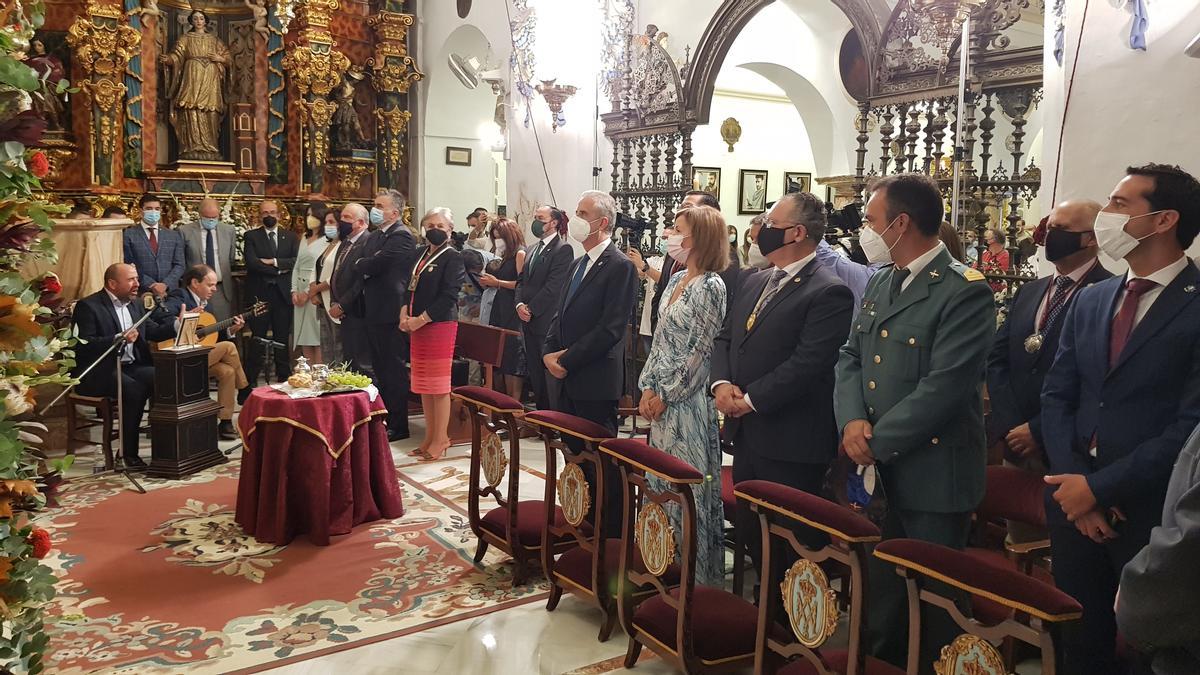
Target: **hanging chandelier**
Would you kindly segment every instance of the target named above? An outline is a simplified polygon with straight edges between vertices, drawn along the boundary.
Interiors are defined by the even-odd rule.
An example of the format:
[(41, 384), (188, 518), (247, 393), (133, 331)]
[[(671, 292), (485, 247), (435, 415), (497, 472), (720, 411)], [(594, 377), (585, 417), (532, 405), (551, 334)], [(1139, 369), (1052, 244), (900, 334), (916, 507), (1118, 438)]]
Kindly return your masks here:
[(917, 35), (922, 42), (938, 50), (944, 64), (949, 58), (949, 53), (955, 41), (960, 35), (962, 24), (975, 10), (984, 6), (989, 0), (910, 0), (910, 7), (918, 21)]

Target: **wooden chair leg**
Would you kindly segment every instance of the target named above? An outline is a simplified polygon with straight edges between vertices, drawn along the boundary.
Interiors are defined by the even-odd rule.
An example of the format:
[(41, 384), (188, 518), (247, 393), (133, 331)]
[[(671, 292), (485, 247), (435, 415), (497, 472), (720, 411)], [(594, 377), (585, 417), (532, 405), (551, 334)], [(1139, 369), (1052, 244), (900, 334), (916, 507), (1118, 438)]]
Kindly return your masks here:
[(551, 592), (547, 604), (546, 610), (551, 612), (555, 610), (563, 594), (563, 588), (556, 583), (551, 582)]
[(597, 639), (600, 642), (605, 642), (610, 638), (615, 626), (617, 615), (615, 607), (612, 609), (602, 609), (603, 617), (602, 625)]
[(643, 645), (632, 636), (630, 636), (628, 648), (624, 663), (624, 667), (627, 669), (632, 669), (638, 660)]
[(528, 574), (525, 562), (521, 559), (514, 556), (513, 561), (514, 566), (513, 573), (512, 586), (514, 589), (519, 586), (523, 585), (526, 581)]
[(478, 539), (477, 549), (474, 556), (474, 562), (479, 565), (488, 550), (489, 544), (485, 539)]

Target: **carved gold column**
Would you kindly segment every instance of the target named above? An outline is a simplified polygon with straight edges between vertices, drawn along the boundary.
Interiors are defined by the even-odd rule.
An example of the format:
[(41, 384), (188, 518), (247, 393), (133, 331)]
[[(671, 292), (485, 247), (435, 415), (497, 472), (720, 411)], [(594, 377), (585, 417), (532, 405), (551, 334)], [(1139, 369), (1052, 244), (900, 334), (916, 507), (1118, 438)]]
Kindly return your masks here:
[(112, 184), (116, 151), (119, 144), (126, 88), (122, 81), (125, 68), (131, 58), (140, 51), (141, 36), (137, 31), (120, 22), (124, 13), (120, 5), (96, 0), (89, 0), (85, 15), (79, 16), (68, 30), (67, 40), (73, 51), (75, 62), (82, 76), (73, 83), (91, 102), (92, 109), (89, 138), (92, 163), (92, 179), (95, 184), (107, 186)]
[(425, 77), (408, 51), (408, 32), (415, 22), (413, 15), (402, 13), (403, 2), (399, 0), (387, 0), (382, 11), (368, 19), (368, 23), (376, 33), (376, 42), (373, 56), (366, 62), (371, 74), (371, 82), (377, 93), (377, 107), (375, 114), (377, 122), (378, 172), (380, 186), (399, 189), (408, 194), (408, 174), (404, 157), (404, 150), (410, 118), (408, 95), (411, 86)]
[(329, 143), (329, 125), (337, 106), (328, 99), (329, 94), (341, 81), (342, 76), (351, 64), (347, 57), (333, 48), (337, 45), (329, 30), (331, 14), (339, 7), (338, 0), (307, 0), (297, 8), (296, 16), (288, 30), (297, 33), (297, 39), (289, 48), (282, 63), (297, 91), (296, 107), (303, 125), (302, 154), (303, 165), (302, 192), (321, 192), (324, 186), (324, 173)]

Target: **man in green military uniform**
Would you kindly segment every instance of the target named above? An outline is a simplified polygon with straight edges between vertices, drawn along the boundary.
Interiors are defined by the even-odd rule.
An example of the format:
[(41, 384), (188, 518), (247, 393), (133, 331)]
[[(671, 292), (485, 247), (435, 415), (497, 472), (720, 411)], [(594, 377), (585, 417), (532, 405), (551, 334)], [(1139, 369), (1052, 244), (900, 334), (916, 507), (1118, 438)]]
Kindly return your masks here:
[[(982, 394), (985, 361), (996, 324), (992, 293), (982, 274), (955, 261), (937, 237), (945, 210), (937, 184), (922, 174), (888, 176), (876, 184), (866, 207), (860, 242), (872, 263), (892, 262), (873, 276), (839, 359), (835, 392), (837, 420), (847, 455), (861, 466), (875, 465), (889, 504), (882, 537), (919, 539), (961, 549), (966, 545), (971, 513), (984, 495), (986, 454)], [(870, 645), (872, 655), (902, 668), (905, 664), (907, 639), (906, 587), (889, 564), (871, 560)], [(940, 649), (957, 633), (943, 611), (922, 619), (922, 672), (930, 668)]]

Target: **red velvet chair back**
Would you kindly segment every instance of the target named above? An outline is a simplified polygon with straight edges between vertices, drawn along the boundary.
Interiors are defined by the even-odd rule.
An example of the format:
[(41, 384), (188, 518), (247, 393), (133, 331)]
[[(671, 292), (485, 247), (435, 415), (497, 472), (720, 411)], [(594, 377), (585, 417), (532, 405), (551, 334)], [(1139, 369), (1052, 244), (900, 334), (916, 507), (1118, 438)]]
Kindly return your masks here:
[[(908, 673), (918, 673), (921, 635), (920, 602), (944, 609), (964, 632), (949, 645), (944, 645), (936, 669), (940, 672), (959, 672), (969, 660), (981, 675), (1008, 673), (1003, 657), (994, 645), (1011, 638), (1041, 648), (1042, 675), (1055, 675), (1057, 637), (1061, 630), (1081, 617), (1082, 609), (1078, 602), (1053, 586), (1011, 569), (981, 564), (967, 553), (931, 543), (908, 539), (896, 539), (883, 542), (876, 547), (874, 555), (896, 566), (907, 585), (910, 613)], [(952, 596), (960, 592), (969, 594), (972, 600), (985, 598), (1010, 610), (1013, 615), (993, 625), (981, 624), (963, 614)]]
[[(842, 673), (856, 675), (868, 672), (862, 647), (865, 634), (865, 601), (869, 587), (866, 562), (871, 547), (880, 540), (880, 531), (875, 524), (847, 508), (817, 496), (786, 486), (762, 480), (752, 480), (737, 484), (733, 491), (740, 503), (758, 513), (761, 531), (762, 551), (759, 579), (770, 579), (776, 540), (785, 542), (800, 558), (787, 570), (781, 589), (776, 583), (760, 583), (758, 631), (756, 638), (755, 671), (757, 675), (774, 671), (769, 664), (782, 658), (806, 661), (815, 674)], [(838, 599), (821, 565), (831, 561), (848, 572), (850, 606), (848, 651), (844, 654), (822, 654), (822, 648), (837, 628), (840, 611)], [(794, 530), (799, 527), (814, 528), (828, 535), (829, 545), (814, 551), (801, 543)], [(791, 635), (785, 636), (771, 629), (781, 603), (790, 622)]]
[(1020, 468), (1009, 466), (992, 465), (987, 467), (986, 488), (984, 499), (976, 510), (976, 514), (980, 519), (995, 520), (1013, 520), (1032, 527), (1046, 528), (1046, 520), (1044, 496), (1046, 487), (1041, 476)]

